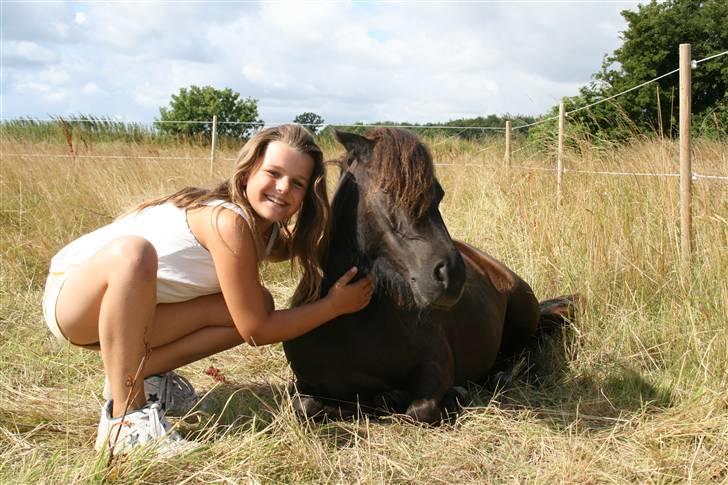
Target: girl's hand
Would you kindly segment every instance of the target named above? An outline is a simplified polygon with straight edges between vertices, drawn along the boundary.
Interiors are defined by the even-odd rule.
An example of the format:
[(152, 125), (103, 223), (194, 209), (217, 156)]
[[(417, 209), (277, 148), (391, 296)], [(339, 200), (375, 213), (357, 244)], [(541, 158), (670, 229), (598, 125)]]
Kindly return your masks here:
[(355, 312), (360, 310), (367, 306), (371, 298), (373, 292), (374, 286), (372, 278), (368, 275), (356, 282), (349, 284), (350, 280), (357, 274), (357, 267), (352, 267), (340, 278), (329, 291), (326, 297), (334, 309), (335, 313), (338, 315)]

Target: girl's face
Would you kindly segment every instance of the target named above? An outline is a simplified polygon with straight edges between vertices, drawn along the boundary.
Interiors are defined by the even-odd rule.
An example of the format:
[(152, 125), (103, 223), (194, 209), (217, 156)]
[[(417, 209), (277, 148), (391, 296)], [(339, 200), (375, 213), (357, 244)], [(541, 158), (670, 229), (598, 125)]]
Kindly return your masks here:
[(272, 141), (268, 145), (259, 167), (249, 176), (245, 190), (247, 198), (256, 214), (264, 220), (272, 223), (286, 220), (296, 213), (301, 206), (307, 190), (313, 170), (313, 161), (309, 156), (294, 149), (284, 142)]

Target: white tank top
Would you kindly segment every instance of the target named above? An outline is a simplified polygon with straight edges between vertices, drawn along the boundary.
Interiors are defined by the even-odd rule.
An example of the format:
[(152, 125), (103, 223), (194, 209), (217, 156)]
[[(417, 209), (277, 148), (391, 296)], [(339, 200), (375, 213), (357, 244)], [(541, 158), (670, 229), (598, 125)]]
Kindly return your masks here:
[[(64, 247), (51, 260), (50, 272), (57, 274), (67, 273), (82, 264), (103, 247), (115, 239), (125, 236), (139, 236), (149, 241), (155, 248), (158, 258), (157, 287), (157, 303), (171, 303), (189, 300), (200, 296), (217, 293), (221, 290), (211, 255), (197, 240), (188, 226), (185, 209), (179, 208), (171, 203), (165, 203), (130, 214), (79, 238)], [(245, 213), (238, 205), (220, 200), (206, 202), (205, 205), (216, 207), (220, 206), (232, 210), (247, 220)], [(264, 258), (269, 255), (277, 236), (278, 226), (274, 224), (266, 249)]]

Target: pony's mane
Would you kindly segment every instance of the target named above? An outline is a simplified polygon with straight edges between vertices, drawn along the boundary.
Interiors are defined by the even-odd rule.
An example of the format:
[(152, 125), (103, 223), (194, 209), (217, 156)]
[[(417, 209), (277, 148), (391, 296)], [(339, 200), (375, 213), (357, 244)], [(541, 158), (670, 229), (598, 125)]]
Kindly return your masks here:
[(400, 129), (388, 128), (377, 128), (367, 132), (365, 136), (375, 142), (371, 158), (367, 163), (372, 183), (371, 187), (383, 191), (391, 196), (394, 204), (409, 215), (415, 221), (420, 220), (429, 209), (433, 201), (433, 187), (435, 183), (435, 174), (431, 155), (425, 146), (414, 134)]

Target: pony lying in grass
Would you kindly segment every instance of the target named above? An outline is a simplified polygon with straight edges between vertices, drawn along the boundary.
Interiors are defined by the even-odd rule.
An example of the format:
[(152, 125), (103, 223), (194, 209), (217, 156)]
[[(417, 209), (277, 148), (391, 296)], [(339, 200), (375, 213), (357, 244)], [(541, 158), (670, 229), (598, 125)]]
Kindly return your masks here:
[(412, 134), (403, 130), (388, 128), (372, 130), (366, 137), (334, 131), (336, 138), (348, 151), (338, 162), (342, 173), (332, 203), (333, 226), (330, 247), (324, 262), (324, 295), (345, 270), (358, 265), (360, 274), (371, 273), (377, 289), (369, 305), (364, 310), (341, 317), (283, 345), (295, 376), (298, 395), (294, 400), (298, 412), (307, 416), (347, 416), (366, 409), (402, 413), (419, 422), (436, 423), (458, 408), (458, 400), (464, 397), (456, 389), (470, 382), (484, 382), (498, 368), (496, 364), (530, 347), (546, 328), (557, 326), (573, 317), (578, 297), (561, 297), (540, 304), (528, 284), (503, 264), (479, 250), (450, 238), (438, 208), (444, 192), (435, 176), (432, 159), (426, 147)]

